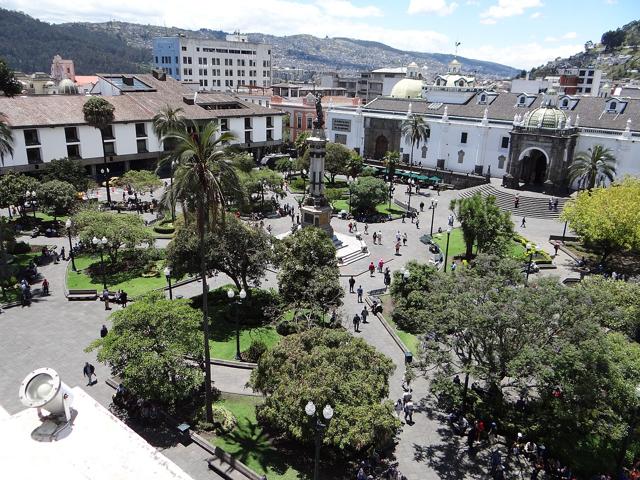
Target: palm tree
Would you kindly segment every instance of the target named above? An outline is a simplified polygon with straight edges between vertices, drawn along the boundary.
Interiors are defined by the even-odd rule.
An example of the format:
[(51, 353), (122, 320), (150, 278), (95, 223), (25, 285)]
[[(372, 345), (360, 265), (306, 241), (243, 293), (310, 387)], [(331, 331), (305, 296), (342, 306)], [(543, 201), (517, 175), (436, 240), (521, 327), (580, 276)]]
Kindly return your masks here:
[(399, 152), (391, 151), (387, 151), (383, 159), (383, 163), (387, 170), (387, 181), (391, 182), (395, 172), (395, 169), (400, 160), (400, 156)]
[[(184, 109), (180, 107), (174, 108), (167, 104), (167, 105), (160, 110), (153, 118), (152, 122), (155, 135), (161, 140), (170, 132), (186, 129), (186, 121), (184, 115)], [(166, 150), (173, 150), (173, 145), (167, 145)]]
[(176, 142), (172, 156), (164, 160), (177, 162), (174, 181), (165, 194), (164, 202), (180, 201), (184, 207), (185, 222), (191, 217), (195, 217), (197, 228), (199, 234), (202, 288), (202, 305), (203, 317), (205, 373), (205, 401), (206, 421), (212, 422), (212, 402), (209, 339), (209, 326), (207, 296), (208, 292), (205, 238), (209, 229), (216, 229), (224, 219), (226, 201), (224, 196), (225, 186), (232, 184), (239, 185), (235, 170), (227, 158), (222, 146), (234, 139), (233, 134), (226, 132), (217, 137), (217, 123), (209, 122), (201, 132), (193, 122), (193, 133), (189, 133), (186, 129), (172, 130), (161, 139)]
[[(106, 156), (104, 150), (104, 130), (114, 121), (114, 113), (115, 107), (102, 97), (93, 96), (87, 100), (83, 106), (83, 112), (84, 118), (87, 124), (99, 130), (101, 139), (104, 163), (106, 164)], [(106, 183), (107, 195), (107, 200), (109, 204), (111, 204), (109, 175), (107, 175)]]
[(419, 145), (422, 141), (426, 142), (429, 137), (430, 130), (423, 117), (413, 114), (401, 122), (401, 129), (402, 135), (410, 142), (412, 147), (411, 154), (410, 165), (413, 165), (413, 157), (415, 145)]
[(4, 166), (4, 159), (5, 155), (13, 155), (13, 148), (12, 146), (13, 142), (11, 130), (7, 122), (6, 117), (1, 111), (0, 114), (0, 165)]
[(569, 167), (568, 175), (571, 182), (578, 180), (582, 183), (590, 190), (594, 188), (598, 179), (602, 179), (603, 183), (605, 178), (612, 182), (616, 173), (615, 158), (610, 150), (598, 144), (584, 152), (579, 152), (574, 158), (573, 162)]

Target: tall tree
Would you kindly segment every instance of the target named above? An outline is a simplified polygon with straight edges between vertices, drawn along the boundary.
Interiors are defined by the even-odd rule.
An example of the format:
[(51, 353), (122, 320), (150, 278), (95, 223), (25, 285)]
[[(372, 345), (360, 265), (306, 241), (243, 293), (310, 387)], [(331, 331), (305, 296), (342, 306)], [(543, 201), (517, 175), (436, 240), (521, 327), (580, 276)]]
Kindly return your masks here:
[(52, 160), (46, 164), (45, 168), (44, 177), (44, 181), (56, 180), (70, 183), (74, 186), (77, 192), (85, 192), (91, 183), (90, 179), (85, 168), (79, 160), (64, 158)]
[(136, 194), (149, 190), (149, 191), (162, 186), (162, 183), (158, 176), (153, 172), (146, 170), (129, 170), (115, 182), (117, 185), (126, 186), (132, 189)]
[[(167, 104), (154, 116), (152, 122), (154, 132), (158, 139), (167, 142), (163, 140), (170, 132), (184, 130), (186, 127), (186, 120), (184, 116), (184, 109), (180, 107), (174, 108)], [(169, 142), (165, 149), (169, 151), (173, 150), (174, 145), (171, 145), (172, 141), (168, 138)]]
[(21, 83), (15, 78), (14, 73), (8, 66), (4, 60), (0, 58), (0, 91), (3, 95), (8, 97), (12, 97), (21, 93), (23, 88)]
[(234, 168), (228, 161), (222, 146), (235, 138), (229, 131), (218, 135), (218, 126), (213, 122), (208, 122), (201, 131), (193, 124), (193, 134), (183, 130), (170, 131), (163, 139), (171, 139), (176, 141), (173, 157), (177, 163), (174, 180), (168, 190), (165, 198), (172, 202), (174, 198), (183, 203), (186, 221), (189, 217), (195, 217), (200, 243), (200, 273), (202, 281), (202, 300), (205, 366), (205, 401), (206, 421), (211, 422), (213, 418), (212, 407), (213, 400), (211, 386), (208, 309), (207, 297), (208, 291), (207, 281), (206, 242), (207, 232), (217, 228), (224, 219), (225, 208), (224, 184), (237, 182), (237, 176)]
[(382, 179), (373, 177), (363, 176), (351, 185), (351, 202), (352, 210), (361, 213), (368, 213), (375, 212), (377, 205), (384, 203), (388, 195), (388, 189), (385, 183)]
[(326, 146), (325, 169), (329, 174), (329, 179), (332, 184), (335, 182), (335, 177), (339, 174), (345, 174), (346, 172), (347, 165), (351, 156), (351, 150), (345, 146), (338, 143), (328, 142)]
[(386, 168), (386, 174), (387, 178), (386, 179), (388, 182), (391, 181), (395, 173), (395, 170), (400, 161), (400, 156), (399, 152), (393, 151), (387, 151), (383, 159), (383, 163)]
[[(93, 96), (87, 100), (83, 106), (83, 112), (84, 118), (88, 125), (92, 126), (98, 130), (100, 134), (104, 163), (106, 163), (106, 156), (104, 150), (104, 131), (114, 120), (114, 115), (115, 107), (102, 97)], [(111, 202), (110, 191), (110, 185), (107, 184), (107, 199), (110, 204)]]
[(38, 201), (44, 208), (48, 208), (54, 215), (54, 221), (59, 216), (64, 215), (69, 213), (78, 199), (76, 194), (76, 190), (74, 186), (67, 182), (56, 180), (51, 180), (40, 185), (38, 192)]
[(598, 182), (604, 184), (605, 178), (613, 182), (616, 172), (615, 164), (616, 160), (610, 149), (605, 148), (598, 144), (584, 152), (580, 152), (576, 154), (572, 163), (569, 167), (568, 177), (571, 182), (578, 180), (589, 190), (594, 188)]
[(472, 197), (466, 198), (453, 199), (450, 204), (450, 209), (456, 212), (457, 217), (460, 222), (466, 247), (465, 257), (471, 258), (474, 244), (477, 244), (478, 251), (491, 254), (502, 255), (506, 253), (510, 241), (514, 233), (513, 225), (509, 213), (501, 211), (497, 205), (494, 196), (483, 197), (480, 193), (476, 193)]
[(350, 151), (350, 156), (347, 162), (346, 167), (346, 173), (353, 178), (355, 178), (362, 173), (364, 166), (364, 162), (361, 156), (354, 151)]
[(413, 165), (413, 157), (415, 146), (419, 146), (421, 142), (426, 142), (429, 137), (430, 130), (423, 117), (415, 114), (412, 114), (401, 123), (401, 130), (402, 134), (411, 144), (411, 156), (410, 165)]
[(4, 161), (5, 155), (13, 155), (13, 141), (11, 129), (7, 121), (6, 115), (0, 112), (0, 165), (4, 166)]
[(0, 177), (0, 207), (8, 207), (11, 205), (18, 207), (21, 216), (26, 216), (25, 204), (26, 200), (26, 192), (36, 191), (40, 184), (36, 179), (24, 174), (10, 170), (10, 171)]

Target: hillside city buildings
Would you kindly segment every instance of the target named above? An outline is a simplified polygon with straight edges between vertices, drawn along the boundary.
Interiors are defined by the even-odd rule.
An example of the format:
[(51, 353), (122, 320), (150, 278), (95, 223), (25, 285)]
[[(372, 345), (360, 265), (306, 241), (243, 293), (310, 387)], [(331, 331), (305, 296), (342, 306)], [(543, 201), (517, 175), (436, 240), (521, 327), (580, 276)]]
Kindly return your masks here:
[(153, 62), (156, 68), (164, 71), (174, 79), (198, 83), (202, 90), (227, 91), (243, 86), (254, 86), (267, 87), (271, 85), (272, 71), (272, 45), (249, 42), (247, 36), (236, 33), (227, 36), (225, 40), (214, 40), (190, 38), (181, 36), (155, 38), (153, 42)]

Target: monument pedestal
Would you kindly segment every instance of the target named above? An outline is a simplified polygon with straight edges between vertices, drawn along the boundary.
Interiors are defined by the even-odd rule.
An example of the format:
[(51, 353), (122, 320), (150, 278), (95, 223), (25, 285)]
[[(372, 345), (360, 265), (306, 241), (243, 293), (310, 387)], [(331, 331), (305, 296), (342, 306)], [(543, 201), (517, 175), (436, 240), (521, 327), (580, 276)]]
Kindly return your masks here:
[(320, 205), (321, 201), (304, 205), (301, 208), (301, 222), (303, 227), (314, 226), (323, 230), (331, 237), (335, 236), (333, 230), (330, 224), (332, 212), (331, 206), (327, 205)]

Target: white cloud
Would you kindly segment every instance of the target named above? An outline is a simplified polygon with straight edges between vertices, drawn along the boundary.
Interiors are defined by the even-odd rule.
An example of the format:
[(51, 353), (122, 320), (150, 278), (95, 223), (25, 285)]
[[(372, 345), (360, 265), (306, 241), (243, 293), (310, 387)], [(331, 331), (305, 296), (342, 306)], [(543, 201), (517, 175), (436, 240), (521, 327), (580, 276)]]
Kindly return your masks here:
[(326, 14), (331, 15), (337, 14), (342, 17), (379, 17), (383, 16), (382, 10), (375, 6), (368, 6), (358, 7), (349, 1), (345, 0), (319, 0), (315, 3), (324, 10)]
[(500, 19), (515, 16), (522, 15), (526, 9), (539, 7), (543, 6), (541, 0), (498, 0), (497, 4), (491, 6), (485, 11), (480, 14), (481, 18), (485, 18)]
[(422, 13), (434, 13), (443, 16), (452, 14), (453, 12), (459, 5), (455, 2), (451, 2), (447, 3), (447, 0), (410, 0), (409, 6), (407, 11), (409, 14)]
[(548, 36), (543, 40), (546, 42), (556, 42), (564, 40), (568, 40), (577, 38), (577, 33), (575, 32), (569, 32), (559, 37)]
[(466, 56), (504, 64), (521, 69), (529, 69), (544, 64), (558, 57), (567, 57), (583, 50), (585, 45), (579, 44), (546, 45), (535, 42), (505, 46), (487, 45), (483, 45), (476, 47), (470, 47), (466, 53)]
[(474, 6), (478, 6), (480, 5), (480, 1), (478, 0), (467, 0), (465, 3), (465, 5)]
[(542, 13), (538, 11), (531, 14), (529, 18), (532, 19), (536, 19), (541, 17)]
[[(359, 19), (365, 15), (374, 16), (382, 12), (376, 7), (358, 7), (346, 0), (329, 0), (325, 6), (321, 0), (316, 3), (302, 3), (292, 0), (247, 0), (227, 3), (223, 9), (203, 8), (200, 0), (183, 0), (179, 2), (168, 0), (111, 0), (107, 8), (102, 0), (83, 0), (83, 9), (79, 9), (65, 0), (40, 0), (37, 5), (29, 0), (3, 0), (3, 8), (19, 10), (45, 21), (57, 23), (76, 21), (104, 22), (110, 20), (119, 20), (145, 24), (164, 25), (190, 29), (210, 28), (227, 31), (256, 32), (277, 35), (309, 34), (319, 37), (347, 37), (382, 42), (399, 49), (428, 52), (441, 51), (450, 47), (451, 41), (446, 35), (425, 29), (398, 29), (378, 27)], [(345, 6), (349, 14), (344, 15)], [(349, 16), (356, 13), (358, 18)]]
[(577, 33), (575, 32), (569, 32), (562, 36), (563, 39), (573, 39), (577, 38)]

